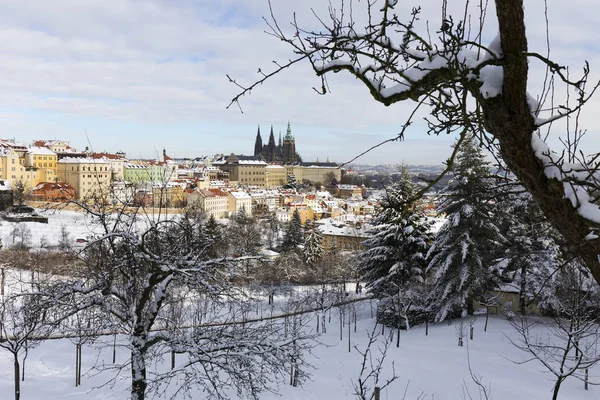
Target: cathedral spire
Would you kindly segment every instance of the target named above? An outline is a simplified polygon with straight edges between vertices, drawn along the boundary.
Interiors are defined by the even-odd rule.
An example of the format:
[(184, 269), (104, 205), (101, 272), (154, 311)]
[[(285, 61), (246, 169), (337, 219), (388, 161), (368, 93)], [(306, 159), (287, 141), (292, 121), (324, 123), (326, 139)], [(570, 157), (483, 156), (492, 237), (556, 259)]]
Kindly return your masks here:
[(294, 140), (294, 137), (292, 135), (290, 122), (288, 119), (287, 130), (286, 135), (284, 139), (289, 140)]
[(275, 155), (276, 153), (275, 142), (273, 130), (273, 126), (271, 125), (269, 140), (267, 147), (267, 153), (266, 157), (268, 162), (274, 162), (276, 159)]
[(260, 126), (258, 126), (254, 150), (254, 155), (255, 157), (259, 156), (262, 152), (263, 151), (263, 147), (262, 140), (260, 132)]

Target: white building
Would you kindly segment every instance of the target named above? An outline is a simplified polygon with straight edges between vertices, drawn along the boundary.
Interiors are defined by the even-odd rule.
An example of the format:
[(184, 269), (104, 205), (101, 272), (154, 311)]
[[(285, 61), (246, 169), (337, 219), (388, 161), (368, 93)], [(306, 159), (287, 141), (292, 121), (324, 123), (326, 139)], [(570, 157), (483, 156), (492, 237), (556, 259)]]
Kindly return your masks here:
[(247, 216), (252, 216), (252, 200), (251, 196), (247, 193), (243, 191), (233, 191), (228, 193), (228, 210), (230, 215), (234, 214), (244, 207)]

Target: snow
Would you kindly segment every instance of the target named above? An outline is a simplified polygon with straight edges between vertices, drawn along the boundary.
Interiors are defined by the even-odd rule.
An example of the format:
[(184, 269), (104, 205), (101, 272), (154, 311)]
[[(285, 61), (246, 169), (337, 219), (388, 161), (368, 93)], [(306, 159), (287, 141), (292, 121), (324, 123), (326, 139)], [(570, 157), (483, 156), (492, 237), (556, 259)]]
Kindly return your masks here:
[[(401, 333), (400, 347), (390, 346), (380, 381), (390, 378), (392, 361), (399, 379), (382, 392), (382, 399), (395, 399), (406, 390), (406, 399), (416, 399), (423, 392), (428, 399), (462, 399), (463, 385), (477, 398), (477, 388), (470, 378), (468, 367), (469, 360), (474, 373), (481, 377), (484, 385), (491, 386), (493, 399), (514, 399), (545, 400), (549, 398), (553, 383), (552, 377), (537, 363), (515, 364), (526, 359), (527, 355), (512, 345), (508, 338), (516, 339), (516, 332), (503, 317), (491, 317), (487, 332), (483, 332), (484, 316), (475, 321), (474, 340), (466, 340), (464, 347), (457, 347), (456, 327), (459, 321), (454, 320), (451, 325), (443, 323), (430, 326), (428, 337), (422, 325)], [(74, 357), (75, 347), (68, 339), (48, 340), (30, 352), (26, 364), (26, 378), (22, 385), (22, 399), (43, 400), (65, 399), (114, 400), (128, 398), (129, 368), (124, 368), (112, 385), (102, 385), (114, 375), (114, 371), (104, 371), (97, 375), (90, 371), (98, 355), (100, 361), (110, 363), (112, 355), (112, 337), (105, 337), (102, 342), (83, 346), (83, 368), (82, 387), (74, 387)], [(260, 399), (319, 400), (324, 398), (331, 400), (354, 398), (352, 385), (359, 375), (361, 358), (355, 349), (348, 353), (348, 327), (343, 327), (343, 340), (340, 340), (339, 315), (335, 309), (326, 333), (318, 337), (322, 343), (313, 349), (313, 356), (308, 358), (314, 368), (307, 370), (312, 379), (297, 387), (289, 386), (285, 377), (279, 387), (280, 395), (268, 393), (261, 394)], [(351, 344), (364, 352), (367, 341), (367, 332), (372, 330), (374, 321), (370, 316), (369, 302), (357, 306), (358, 312), (357, 332), (351, 325)], [(590, 400), (598, 398), (600, 388), (592, 385), (586, 392), (582, 383), (573, 378), (568, 378), (561, 388), (559, 398), (573, 400)], [(0, 357), (0, 393), (12, 393), (12, 366), (8, 356)], [(117, 341), (117, 361), (126, 363), (128, 356), (127, 350), (119, 346), (123, 338)], [(149, 371), (166, 370), (168, 362), (149, 364)], [(598, 371), (597, 367), (590, 371), (590, 378), (598, 380)], [(176, 361), (179, 365), (184, 362), (184, 356), (177, 355)], [(381, 347), (384, 336), (378, 335), (377, 346)], [(235, 393), (227, 393), (232, 399), (239, 398)], [(176, 390), (174, 385), (167, 392), (167, 396)], [(196, 393), (198, 398), (205, 398), (201, 393)], [(367, 383), (372, 387), (372, 380)]]
[(594, 203), (587, 192), (582, 185), (577, 184), (578, 181), (585, 182), (588, 178), (589, 171), (587, 173), (585, 166), (567, 163), (562, 161), (562, 157), (554, 153), (540, 137), (533, 133), (531, 143), (536, 157), (545, 165), (544, 172), (547, 177), (551, 179), (555, 179), (563, 183), (565, 198), (569, 199), (580, 215), (584, 218), (595, 223), (600, 223), (600, 208)]
[(478, 79), (482, 84), (480, 88), (480, 92), (484, 98), (492, 98), (502, 94), (503, 74), (503, 68), (500, 66), (491, 65), (487, 65), (481, 69)]

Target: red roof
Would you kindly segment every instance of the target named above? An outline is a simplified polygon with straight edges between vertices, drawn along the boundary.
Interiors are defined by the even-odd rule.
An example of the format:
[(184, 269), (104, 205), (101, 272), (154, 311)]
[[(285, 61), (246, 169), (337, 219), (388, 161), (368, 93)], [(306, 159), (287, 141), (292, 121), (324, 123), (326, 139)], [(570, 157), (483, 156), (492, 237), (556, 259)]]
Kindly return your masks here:
[(209, 188), (208, 190), (217, 196), (227, 196), (227, 194), (221, 190), (219, 189), (213, 188)]
[(105, 153), (93, 153), (88, 156), (95, 159), (108, 158), (106, 159), (119, 160), (123, 158), (115, 154)]
[(72, 186), (69, 184), (65, 182), (42, 182), (35, 186), (33, 190), (41, 190), (45, 191), (56, 190), (74, 190)]

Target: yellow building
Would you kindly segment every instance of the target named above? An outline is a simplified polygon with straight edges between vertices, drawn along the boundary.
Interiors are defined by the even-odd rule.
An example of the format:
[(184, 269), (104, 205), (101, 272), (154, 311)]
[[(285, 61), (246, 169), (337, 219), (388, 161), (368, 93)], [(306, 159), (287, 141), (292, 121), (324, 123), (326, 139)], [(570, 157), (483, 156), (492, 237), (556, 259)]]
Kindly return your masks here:
[(219, 162), (214, 162), (213, 165), (224, 171), (229, 173), (230, 183), (246, 186), (252, 186), (265, 187), (267, 183), (266, 180), (266, 171), (267, 163), (262, 161), (254, 160), (247, 160), (241, 159), (237, 156), (232, 154), (226, 160)]
[(37, 169), (37, 174), (36, 181), (34, 186), (42, 182), (55, 182), (57, 179), (57, 164), (58, 158), (57, 154), (45, 147), (30, 147), (26, 154), (25, 165)]
[(266, 171), (266, 187), (268, 188), (277, 187), (281, 187), (287, 183), (287, 171), (286, 167), (279, 165), (267, 165), (265, 169)]
[(287, 165), (285, 166), (287, 174), (287, 175), (293, 177), (295, 181), (299, 182), (303, 182), (303, 172), (304, 168), (300, 165)]
[(110, 197), (111, 167), (110, 163), (106, 161), (87, 158), (77, 158), (67, 157), (57, 161), (57, 175), (60, 180), (70, 184), (75, 190), (76, 194), (75, 198), (80, 201), (108, 201)]
[(38, 172), (35, 168), (24, 166), (26, 165), (21, 164), (21, 158), (17, 152), (10, 148), (3, 147), (5, 148), (0, 148), (0, 179), (9, 181), (13, 188), (19, 182), (23, 182), (26, 192), (37, 185), (38, 181)]
[(363, 226), (352, 226), (339, 222), (331, 222), (329, 223), (324, 223), (319, 225), (318, 228), (323, 238), (322, 245), (324, 250), (329, 251), (333, 249), (342, 250), (352, 250), (357, 251), (362, 249), (362, 242), (368, 237), (366, 228)]
[[(325, 185), (329, 185), (332, 179), (336, 179), (338, 183), (341, 181), (341, 169), (339, 166), (319, 165), (320, 164), (329, 164), (327, 163), (305, 163), (310, 165), (304, 165), (302, 169), (302, 182), (310, 182), (314, 184), (319, 183)], [(296, 180), (300, 181), (297, 176)]]

